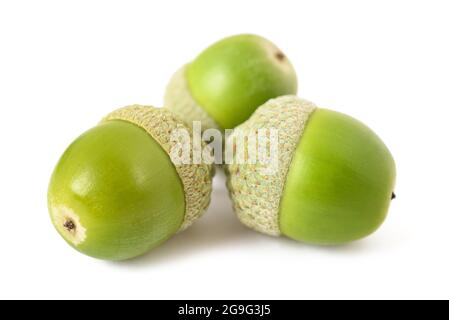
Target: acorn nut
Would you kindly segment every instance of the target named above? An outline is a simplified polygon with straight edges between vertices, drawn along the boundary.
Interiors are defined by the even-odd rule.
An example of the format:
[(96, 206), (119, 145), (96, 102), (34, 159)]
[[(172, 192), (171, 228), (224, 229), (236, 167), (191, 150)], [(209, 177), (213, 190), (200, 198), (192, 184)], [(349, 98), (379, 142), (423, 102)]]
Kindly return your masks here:
[(222, 129), (231, 129), (249, 118), (256, 108), (270, 99), (289, 94), (297, 94), (297, 80), (295, 70), (285, 54), (270, 41), (257, 35), (244, 34), (228, 37), (212, 45), (205, 50), (194, 60), (180, 69), (172, 78), (167, 87), (164, 105), (191, 126), (193, 121), (201, 121), (204, 130), (209, 128)]
[(84, 254), (97, 258), (109, 260), (124, 260), (138, 256), (163, 243), (177, 232), (186, 228), (204, 213), (210, 202), (212, 166), (204, 164), (175, 164), (170, 156), (172, 145), (170, 134), (177, 128), (190, 130), (165, 109), (134, 105), (117, 110), (106, 117), (99, 125), (88, 131), (75, 140), (65, 152), (56, 167), (52, 176), (48, 193), (48, 205), (53, 224), (62, 237), (73, 247)]
[(395, 163), (388, 149), (376, 134), (359, 121), (341, 113), (319, 108), (309, 102), (293, 96), (283, 96), (269, 101), (259, 108), (248, 121), (236, 128), (228, 143), (233, 144), (238, 135), (248, 136), (252, 131), (273, 128), (278, 131), (278, 169), (269, 175), (262, 169), (267, 165), (259, 162), (252, 164), (237, 164), (234, 154), (233, 162), (226, 167), (228, 177), (227, 184), (239, 219), (247, 226), (260, 232), (275, 236), (284, 236), (303, 242), (322, 245), (332, 245), (344, 243), (363, 238), (374, 232), (384, 221), (391, 201), (394, 196), (395, 174)]

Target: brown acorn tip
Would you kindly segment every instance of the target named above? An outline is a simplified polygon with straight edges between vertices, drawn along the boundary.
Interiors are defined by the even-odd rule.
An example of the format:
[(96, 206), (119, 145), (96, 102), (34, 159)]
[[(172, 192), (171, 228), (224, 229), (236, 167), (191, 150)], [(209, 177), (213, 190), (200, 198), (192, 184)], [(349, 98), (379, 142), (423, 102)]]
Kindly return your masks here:
[(276, 60), (277, 58), (280, 62), (281, 61), (285, 60), (286, 57), (284, 53), (280, 51), (278, 51), (275, 56), (276, 56)]
[(71, 232), (76, 229), (76, 225), (75, 224), (72, 220), (68, 219), (63, 223), (63, 227), (68, 231)]

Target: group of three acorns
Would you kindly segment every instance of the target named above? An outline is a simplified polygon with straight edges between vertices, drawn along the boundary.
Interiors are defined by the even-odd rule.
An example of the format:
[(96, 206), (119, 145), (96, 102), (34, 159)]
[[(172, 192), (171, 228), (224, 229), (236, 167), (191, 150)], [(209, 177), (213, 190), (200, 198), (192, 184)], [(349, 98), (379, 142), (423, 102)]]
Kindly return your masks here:
[(259, 163), (244, 164), (232, 163), (223, 166), (227, 176), (227, 184), (236, 214), (245, 225), (260, 232), (275, 236), (284, 236), (307, 243), (322, 245), (336, 245), (360, 239), (374, 232), (383, 222), (394, 194), (395, 164), (390, 152), (376, 134), (359, 121), (340, 113), (316, 107), (313, 103), (297, 98), (297, 78), (293, 67), (284, 53), (268, 40), (256, 35), (238, 35), (223, 39), (208, 48), (174, 75), (167, 88), (164, 108), (134, 105), (117, 110), (104, 118), (101, 123), (75, 140), (64, 153), (52, 175), (48, 195), (48, 203), (52, 222), (62, 237), (75, 249), (92, 257), (110, 260), (125, 260), (141, 255), (163, 243), (178, 232), (188, 227), (209, 207), (214, 166), (206, 163), (175, 164), (169, 154), (174, 142), (169, 138), (176, 128), (185, 128), (190, 134), (192, 121), (201, 121), (203, 128), (253, 130), (275, 127), (278, 133), (278, 170), (273, 174), (267, 175), (258, 170)]

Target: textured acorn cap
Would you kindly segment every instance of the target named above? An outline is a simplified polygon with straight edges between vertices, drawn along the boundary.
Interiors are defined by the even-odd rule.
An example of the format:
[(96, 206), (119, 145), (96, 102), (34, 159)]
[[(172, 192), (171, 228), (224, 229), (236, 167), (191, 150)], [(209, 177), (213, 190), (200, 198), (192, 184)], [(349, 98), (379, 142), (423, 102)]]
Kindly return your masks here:
[[(170, 139), (172, 132), (176, 129), (187, 129), (192, 140), (192, 131), (183, 122), (178, 119), (167, 110), (146, 106), (136, 105), (133, 105), (116, 110), (104, 118), (102, 122), (113, 120), (120, 120), (132, 123), (143, 129), (152, 137), (156, 140), (169, 156), (171, 149), (176, 143)], [(212, 186), (212, 181), (213, 169), (211, 165), (203, 164), (179, 164), (173, 163), (179, 176), (184, 188), (185, 200), (185, 214), (183, 223), (179, 231), (183, 230), (190, 226), (194, 221), (203, 215), (210, 202), (210, 197)], [(203, 144), (203, 148), (207, 147)]]
[(164, 106), (185, 122), (191, 128), (193, 121), (201, 121), (203, 131), (211, 128), (220, 130), (220, 127), (213, 119), (195, 100), (191, 94), (187, 80), (186, 73), (186, 66), (184, 66), (176, 72), (172, 77), (167, 86), (164, 99)]
[(278, 130), (278, 168), (274, 174), (267, 175), (265, 171), (266, 164), (258, 162), (254, 164), (242, 164), (234, 163), (226, 166), (228, 189), (232, 199), (235, 211), (242, 223), (254, 230), (273, 236), (280, 236), (279, 217), (280, 204), (286, 179), (292, 160), (293, 156), (305, 129), (310, 116), (316, 108), (315, 104), (293, 96), (283, 96), (269, 101), (257, 109), (250, 119), (238, 126), (229, 139), (235, 139), (237, 135), (247, 136), (256, 129), (268, 129), (272, 128)]

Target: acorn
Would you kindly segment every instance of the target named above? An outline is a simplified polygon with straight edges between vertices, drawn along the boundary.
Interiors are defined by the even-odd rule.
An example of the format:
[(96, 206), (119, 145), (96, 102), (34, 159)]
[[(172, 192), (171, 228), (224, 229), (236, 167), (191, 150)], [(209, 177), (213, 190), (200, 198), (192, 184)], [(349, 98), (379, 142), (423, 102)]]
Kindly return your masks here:
[[(350, 242), (366, 237), (379, 228), (385, 219), (392, 199), (395, 182), (395, 165), (392, 155), (378, 136), (366, 126), (352, 117), (330, 110), (318, 108), (312, 103), (293, 96), (283, 96), (269, 101), (259, 108), (248, 121), (237, 127), (227, 142), (232, 147), (231, 163), (226, 166), (228, 188), (238, 217), (246, 226), (260, 232), (274, 236), (283, 236), (306, 243), (322, 245), (335, 245)], [(252, 163), (238, 163), (236, 153), (238, 139), (247, 138), (253, 132), (262, 132), (268, 129), (275, 130), (277, 139), (270, 142), (270, 146), (277, 145), (275, 150), (277, 165), (272, 171), (266, 169), (273, 164), (258, 160)], [(247, 159), (249, 148), (245, 145), (244, 149)]]
[(48, 193), (48, 203), (51, 219), (57, 231), (72, 247), (89, 256), (107, 260), (125, 260), (141, 255), (163, 243), (178, 232), (185, 229), (204, 213), (210, 202), (212, 167), (207, 164), (185, 164), (174, 162), (170, 151), (176, 142), (170, 138), (174, 130), (185, 130), (191, 135), (191, 130), (166, 110), (142, 106), (134, 105), (117, 110), (110, 114), (97, 126), (83, 134), (70, 145), (61, 158), (52, 175)]
[(206, 49), (194, 60), (177, 71), (167, 86), (164, 105), (191, 126), (193, 121), (201, 121), (204, 130), (209, 128), (222, 129), (231, 129), (248, 119), (258, 106), (275, 97), (297, 93), (297, 80), (295, 70), (286, 55), (275, 45), (265, 38), (255, 35), (244, 34), (229, 37), (217, 42)]

